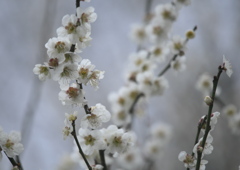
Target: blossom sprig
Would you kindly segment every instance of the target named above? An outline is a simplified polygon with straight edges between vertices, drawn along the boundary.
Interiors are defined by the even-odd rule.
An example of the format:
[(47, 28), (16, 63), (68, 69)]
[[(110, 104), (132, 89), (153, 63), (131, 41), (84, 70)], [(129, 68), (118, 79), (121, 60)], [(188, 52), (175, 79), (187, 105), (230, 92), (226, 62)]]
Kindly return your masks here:
[[(208, 107), (208, 114), (200, 119), (200, 122), (199, 122), (197, 135), (195, 141), (195, 145), (193, 149), (193, 152), (191, 156), (193, 159), (191, 162), (193, 166), (190, 166), (186, 165), (186, 162), (188, 155), (182, 152), (179, 155), (179, 160), (185, 162), (185, 166), (188, 170), (194, 168), (197, 170), (201, 169), (205, 169), (205, 163), (203, 167), (202, 165), (203, 165), (202, 161), (206, 162), (205, 161), (201, 159), (203, 158), (204, 154), (208, 154), (212, 153), (213, 147), (211, 144), (213, 140), (213, 138), (210, 134), (209, 132), (213, 130), (217, 122), (217, 120), (220, 114), (221, 113), (217, 112), (212, 113), (216, 92), (218, 84), (221, 74), (223, 71), (227, 71), (227, 69), (231, 69), (232, 68), (228, 66), (230, 65), (229, 62), (227, 68), (225, 68), (225, 66), (226, 61), (224, 57), (223, 62), (223, 64), (218, 67), (218, 75), (213, 77), (212, 93), (210, 98), (208, 95), (207, 100), (205, 97), (205, 102), (207, 103)], [(198, 140), (200, 132), (200, 130), (202, 130), (204, 134), (202, 138)], [(194, 156), (196, 157), (196, 160), (194, 160)]]

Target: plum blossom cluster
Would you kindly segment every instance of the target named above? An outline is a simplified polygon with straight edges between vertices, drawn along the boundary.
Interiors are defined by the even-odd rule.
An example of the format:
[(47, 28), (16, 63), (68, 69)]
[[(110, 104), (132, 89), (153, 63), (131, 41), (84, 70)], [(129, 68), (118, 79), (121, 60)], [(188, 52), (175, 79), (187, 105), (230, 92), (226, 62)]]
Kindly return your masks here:
[(4, 153), (10, 158), (15, 158), (15, 156), (19, 155), (24, 149), (23, 145), (20, 143), (21, 139), (21, 137), (20, 133), (15, 131), (11, 131), (9, 134), (5, 133), (1, 127), (0, 128), (0, 161), (2, 157), (2, 152), (6, 152)]
[[(145, 22), (142, 24), (133, 25), (131, 35), (132, 40), (138, 44), (138, 50), (129, 56), (129, 65), (126, 71), (126, 85), (122, 87), (116, 92), (111, 93), (109, 96), (109, 100), (112, 106), (112, 116), (113, 122), (119, 126), (126, 126), (131, 122), (132, 106), (136, 104), (136, 100), (144, 96), (148, 98), (152, 96), (162, 95), (169, 85), (168, 81), (163, 75), (166, 70), (170, 68), (177, 72), (183, 71), (185, 68), (185, 61), (186, 59), (184, 55), (188, 47), (186, 47), (188, 40), (194, 38), (196, 28), (187, 32), (185, 37), (175, 36), (170, 35), (171, 28), (173, 24), (177, 19), (180, 9), (184, 6), (190, 4), (190, 0), (179, 1), (181, 0), (177, 0), (171, 3), (157, 5), (152, 13), (147, 15)], [(160, 65), (171, 56), (173, 56), (170, 61), (167, 67), (157, 75), (156, 74), (159, 70)]]
[[(210, 133), (210, 132), (214, 130), (215, 125), (217, 124), (217, 120), (220, 115), (220, 113), (219, 112), (215, 112), (211, 114), (210, 125), (211, 129), (207, 136), (204, 147), (202, 147), (203, 137), (199, 139), (197, 143), (195, 145), (192, 151), (192, 154), (189, 154), (185, 151), (181, 151), (178, 156), (179, 161), (183, 162), (185, 167), (190, 169), (193, 170), (196, 168), (197, 160), (199, 153), (203, 153), (202, 154), (200, 165), (200, 170), (205, 170), (206, 166), (206, 165), (208, 162), (207, 160), (203, 160), (204, 155), (208, 155), (212, 153), (213, 149), (212, 142), (213, 142), (213, 138)], [(206, 128), (206, 116), (204, 116), (200, 119), (199, 123), (199, 127), (201, 127), (201, 130), (204, 136)]]
[(62, 131), (64, 139), (70, 136), (74, 137), (75, 148), (77, 148), (77, 162), (82, 162), (79, 160), (83, 160), (83, 165), (80, 163), (83, 167), (90, 169), (102, 169), (105, 163), (101, 161), (96, 162), (100, 152), (104, 154), (101, 157), (106, 153), (107, 154), (117, 155), (127, 151), (129, 147), (133, 146), (135, 140), (134, 135), (121, 129), (114, 125), (110, 125), (107, 129), (102, 128), (102, 124), (108, 122), (112, 116), (107, 109), (103, 105), (99, 103), (94, 106), (89, 107), (83, 89), (83, 85), (90, 85), (96, 89), (98, 89), (99, 82), (104, 76), (104, 72), (96, 69), (89, 59), (82, 59), (79, 55), (82, 51), (84, 49), (89, 46), (92, 39), (91, 36), (91, 24), (96, 20), (97, 16), (92, 6), (84, 9), (77, 7), (76, 11), (76, 15), (65, 15), (62, 20), (62, 26), (57, 29), (57, 33), (58, 37), (51, 38), (45, 45), (50, 60), (42, 65), (38, 64), (34, 67), (33, 72), (38, 75), (39, 79), (42, 80), (51, 79), (58, 82), (60, 86), (59, 99), (63, 105), (79, 107), (83, 107), (86, 114), (81, 118), (80, 128), (76, 134), (75, 125), (79, 116), (77, 110), (70, 114), (69, 113), (65, 113), (64, 127)]

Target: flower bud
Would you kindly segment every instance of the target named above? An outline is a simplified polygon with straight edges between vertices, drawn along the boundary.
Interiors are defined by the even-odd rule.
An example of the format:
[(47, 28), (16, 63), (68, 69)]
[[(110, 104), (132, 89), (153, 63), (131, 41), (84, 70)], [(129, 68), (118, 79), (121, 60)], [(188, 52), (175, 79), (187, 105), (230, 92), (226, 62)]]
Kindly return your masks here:
[(207, 105), (211, 105), (213, 101), (212, 100), (210, 96), (206, 96), (204, 99), (204, 101)]
[(195, 32), (191, 30), (190, 30), (185, 33), (187, 34), (185, 34), (187, 39), (193, 39), (195, 36)]

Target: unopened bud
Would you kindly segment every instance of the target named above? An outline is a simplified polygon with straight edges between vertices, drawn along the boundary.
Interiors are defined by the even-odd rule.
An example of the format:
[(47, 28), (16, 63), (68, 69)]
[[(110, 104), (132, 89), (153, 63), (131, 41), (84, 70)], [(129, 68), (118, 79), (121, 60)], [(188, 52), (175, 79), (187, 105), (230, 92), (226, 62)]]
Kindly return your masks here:
[(193, 39), (195, 36), (195, 32), (191, 30), (187, 31), (185, 35), (186, 35), (186, 38), (191, 39)]
[(202, 153), (203, 151), (203, 147), (199, 145), (197, 148), (197, 152)]
[(213, 102), (211, 97), (210, 96), (206, 96), (204, 99), (204, 101), (207, 105), (211, 105), (212, 103)]

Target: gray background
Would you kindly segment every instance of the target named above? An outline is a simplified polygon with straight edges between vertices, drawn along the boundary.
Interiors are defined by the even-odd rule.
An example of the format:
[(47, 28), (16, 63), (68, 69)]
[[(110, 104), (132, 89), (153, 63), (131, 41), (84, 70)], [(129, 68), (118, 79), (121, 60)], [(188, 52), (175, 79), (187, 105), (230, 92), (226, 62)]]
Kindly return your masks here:
[[(72, 150), (72, 140), (63, 141), (61, 131), (63, 126), (64, 112), (72, 109), (63, 107), (58, 99), (59, 88), (57, 83), (52, 81), (40, 82), (32, 71), (35, 64), (44, 62), (47, 57), (46, 50), (44, 46), (48, 39), (56, 36), (55, 30), (60, 26), (62, 17), (66, 14), (71, 14), (75, 12), (75, 0), (0, 0), (0, 77), (1, 81), (0, 86), (1, 91), (0, 100), (0, 125), (5, 131), (16, 130), (21, 130), (23, 120), (30, 120), (31, 114), (35, 114), (31, 127), (27, 132), (31, 137), (23, 141), (26, 149), (22, 155), (22, 162), (26, 170), (49, 170), (55, 169), (61, 157)], [(227, 103), (233, 103), (240, 107), (239, 102), (239, 71), (240, 17), (239, 19), (240, 0), (202, 0), (200, 1), (192, 1), (191, 5), (182, 9), (178, 21), (174, 24), (172, 34), (184, 35), (185, 31), (197, 25), (198, 29), (196, 38), (189, 42), (187, 55), (187, 70), (177, 76), (171, 71), (165, 73), (171, 86), (163, 96), (151, 99), (146, 109), (152, 123), (158, 121), (170, 123), (173, 127), (174, 135), (163, 157), (156, 168), (161, 170), (184, 169), (183, 164), (177, 160), (178, 153), (183, 150), (190, 152), (194, 141), (198, 119), (203, 115), (207, 113), (207, 109), (202, 103), (203, 96), (195, 90), (195, 83), (199, 76), (205, 72), (216, 74), (218, 65), (222, 63), (222, 55), (225, 54), (232, 63), (235, 72), (230, 80), (226, 75), (221, 76), (220, 85), (223, 91), (221, 97)], [(82, 7), (93, 6), (98, 14), (98, 19), (92, 26), (92, 46), (88, 48), (80, 55), (84, 58), (88, 58), (101, 70), (106, 70), (105, 77), (101, 82), (99, 91), (95, 91), (90, 88), (86, 88), (86, 96), (91, 106), (99, 102), (110, 108), (107, 97), (110, 92), (118, 90), (124, 83), (123, 78), (124, 69), (127, 63), (128, 55), (136, 50), (136, 45), (129, 40), (130, 24), (143, 21), (145, 0), (92, 0), (92, 3), (83, 3)], [(216, 169), (221, 170), (236, 169), (240, 163), (239, 157), (240, 151), (239, 147), (240, 137), (231, 135), (230, 130), (227, 126), (227, 119), (222, 115), (213, 133), (214, 139), (214, 153), (205, 157), (209, 162), (207, 169)], [(134, 127), (138, 135), (143, 138), (148, 129), (143, 120), (137, 120)], [(0, 164), (0, 170), (9, 170), (9, 161), (4, 157)], [(154, 5), (165, 1), (154, 0)], [(216, 105), (213, 110), (221, 110)], [(24, 116), (27, 111), (28, 115)]]

